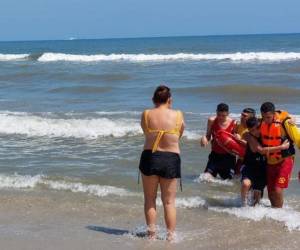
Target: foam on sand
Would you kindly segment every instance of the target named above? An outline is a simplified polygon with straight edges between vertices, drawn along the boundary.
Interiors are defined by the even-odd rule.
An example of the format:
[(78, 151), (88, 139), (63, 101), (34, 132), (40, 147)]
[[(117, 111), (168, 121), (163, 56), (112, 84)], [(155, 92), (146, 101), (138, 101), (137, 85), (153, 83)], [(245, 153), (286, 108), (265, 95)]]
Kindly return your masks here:
[(197, 208), (206, 206), (206, 201), (202, 198), (198, 196), (193, 196), (195, 197), (178, 198), (176, 198), (176, 207), (181, 208)]
[[(176, 200), (176, 207), (179, 208), (197, 208), (202, 207), (206, 205), (206, 201), (202, 198), (198, 196), (194, 196), (192, 197), (177, 197)], [(162, 203), (161, 198), (157, 198), (156, 203), (158, 204), (156, 205), (162, 206)]]
[(239, 218), (245, 219), (249, 219), (255, 221), (261, 221), (267, 219), (279, 222), (284, 224), (286, 228), (290, 231), (295, 230), (300, 231), (300, 212), (295, 210), (288, 206), (283, 207), (285, 208), (279, 209), (271, 208), (269, 203), (267, 200), (263, 199), (260, 205), (253, 207), (240, 207), (241, 202), (239, 197), (218, 196), (214, 197), (215, 201), (208, 201), (199, 196), (193, 196), (195, 197), (176, 198), (176, 206), (179, 208), (197, 208), (202, 207), (211, 211), (233, 215)]
[(264, 219), (272, 219), (272, 220), (284, 223), (288, 230), (300, 230), (300, 212), (294, 210), (288, 207), (280, 209), (276, 209), (268, 207), (261, 205), (253, 207), (235, 207), (231, 208), (227, 207), (228, 208), (220, 207), (209, 207), (209, 210), (230, 214), (240, 218), (248, 219), (256, 221), (260, 221)]
[(207, 201), (205, 206), (208, 210), (220, 213), (224, 213), (228, 214), (233, 215), (239, 218), (252, 220), (255, 221), (261, 221), (265, 219), (270, 220), (276, 221), (284, 224), (288, 230), (300, 230), (300, 212), (299, 212), (288, 206), (286, 206), (282, 209), (272, 208), (269, 201), (265, 199), (261, 200), (260, 204), (254, 207), (241, 207), (241, 201), (239, 196), (235, 197), (226, 196), (222, 196), (214, 196), (211, 201)]

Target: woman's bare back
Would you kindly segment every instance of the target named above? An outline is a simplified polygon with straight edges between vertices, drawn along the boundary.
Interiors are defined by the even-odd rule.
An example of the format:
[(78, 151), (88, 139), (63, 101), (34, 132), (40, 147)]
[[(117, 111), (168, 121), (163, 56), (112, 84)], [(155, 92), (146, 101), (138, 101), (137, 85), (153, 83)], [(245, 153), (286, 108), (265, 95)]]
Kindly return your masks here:
[[(147, 132), (147, 124), (149, 129), (154, 130), (160, 130), (169, 131), (174, 130), (179, 125), (180, 137), (183, 131), (183, 118), (181, 112), (179, 112), (179, 123), (177, 126), (178, 116), (178, 111), (170, 109), (164, 108), (155, 108), (147, 111), (147, 123), (145, 120), (145, 112), (143, 113), (142, 120), (142, 127), (144, 131), (145, 136), (145, 140), (144, 149), (148, 149), (151, 150), (158, 134), (158, 132)], [(164, 134), (159, 143), (157, 150), (160, 151), (165, 151), (169, 152), (180, 153), (179, 144), (179, 136), (175, 134), (165, 133)]]

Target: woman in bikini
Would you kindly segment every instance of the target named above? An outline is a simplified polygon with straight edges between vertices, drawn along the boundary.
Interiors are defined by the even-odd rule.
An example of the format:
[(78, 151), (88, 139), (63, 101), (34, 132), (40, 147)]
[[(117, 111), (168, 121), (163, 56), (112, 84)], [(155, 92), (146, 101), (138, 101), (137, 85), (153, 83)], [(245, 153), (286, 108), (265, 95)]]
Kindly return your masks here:
[(167, 240), (173, 240), (176, 223), (176, 214), (175, 201), (177, 185), (177, 178), (181, 178), (181, 166), (179, 142), (184, 130), (184, 119), (181, 111), (176, 111), (171, 109), (172, 101), (170, 89), (166, 86), (159, 86), (155, 91), (152, 99), (154, 104), (154, 108), (144, 111), (141, 118), (141, 126), (143, 130), (145, 138), (144, 150), (142, 153), (139, 166), (142, 176), (144, 195), (144, 209), (146, 222), (148, 227), (147, 232), (149, 238), (155, 238), (156, 226), (156, 199), (158, 187), (160, 185), (161, 193), (161, 197), (164, 209), (164, 216), (167, 229)]

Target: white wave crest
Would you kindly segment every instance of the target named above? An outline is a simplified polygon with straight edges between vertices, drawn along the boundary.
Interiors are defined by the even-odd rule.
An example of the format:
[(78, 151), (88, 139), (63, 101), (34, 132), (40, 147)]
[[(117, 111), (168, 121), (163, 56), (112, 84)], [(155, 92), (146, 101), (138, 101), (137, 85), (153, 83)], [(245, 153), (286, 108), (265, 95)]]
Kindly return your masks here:
[(81, 183), (70, 183), (63, 181), (51, 181), (47, 180), (49, 181), (43, 181), (43, 184), (48, 185), (50, 189), (58, 190), (71, 191), (75, 193), (86, 193), (101, 197), (109, 195), (128, 196), (131, 194), (126, 190), (122, 188), (119, 188), (111, 186), (90, 185), (85, 185)]
[(27, 58), (28, 56), (29, 58), (29, 54), (0, 54), (0, 61), (8, 61), (23, 60)]
[[(69, 113), (62, 114), (67, 117), (64, 119), (59, 118), (55, 113), (47, 113), (33, 114), (25, 112), (20, 112), (0, 111), (0, 134), (7, 134), (11, 135), (15, 134), (20, 135), (25, 135), (31, 137), (41, 137), (43, 136), (52, 138), (57, 137), (61, 137), (66, 138), (71, 137), (89, 139), (95, 139), (105, 137), (113, 137), (118, 138), (126, 136), (133, 136), (142, 135), (142, 130), (140, 126), (139, 120), (135, 118), (136, 115), (141, 113), (135, 112), (117, 112), (96, 112), (97, 115), (106, 116), (108, 117), (88, 118), (73, 118), (79, 116), (83, 114)], [(199, 139), (199, 133), (186, 130), (183, 136), (189, 140), (195, 140)], [(111, 115), (123, 115), (125, 114), (127, 118), (112, 118)]]
[(7, 188), (20, 189), (34, 188), (39, 185), (43, 185), (50, 189), (55, 190), (59, 190), (70, 191), (76, 193), (85, 193), (97, 196), (102, 197), (109, 195), (126, 196), (131, 196), (135, 194), (121, 188), (112, 186), (102, 185), (88, 185), (77, 182), (56, 181), (52, 180), (47, 180), (45, 176), (41, 175), (29, 176), (31, 175), (20, 175), (16, 174), (14, 175), (0, 175), (0, 188), (3, 189)]
[(139, 123), (133, 119), (119, 119), (114, 120), (106, 118), (88, 119), (58, 119), (46, 118), (34, 115), (31, 115), (2, 113), (0, 116), (0, 133), (5, 134), (18, 134), (30, 136), (66, 137), (94, 139), (98, 137), (112, 136), (115, 137), (122, 137), (128, 135), (137, 135), (142, 133)]
[(296, 60), (300, 60), (300, 53), (294, 52), (248, 52), (244, 53), (238, 52), (237, 53), (215, 54), (199, 54), (187, 53), (165, 54), (112, 54), (104, 55), (106, 54), (90, 55), (81, 55), (58, 53), (45, 53), (37, 59), (39, 60), (37, 61), (44, 62), (67, 61), (72, 62), (86, 62), (109, 61), (129, 61), (136, 62), (159, 61), (191, 61), (214, 60), (219, 60), (242, 61), (275, 61)]

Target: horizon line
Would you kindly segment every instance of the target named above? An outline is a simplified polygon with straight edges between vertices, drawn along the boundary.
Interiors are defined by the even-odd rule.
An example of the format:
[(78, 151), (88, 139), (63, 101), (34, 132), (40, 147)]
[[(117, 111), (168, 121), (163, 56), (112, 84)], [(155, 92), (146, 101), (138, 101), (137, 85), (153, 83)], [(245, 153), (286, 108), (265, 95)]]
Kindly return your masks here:
[(167, 38), (179, 38), (200, 37), (211, 37), (232, 36), (243, 36), (272, 35), (296, 35), (300, 34), (300, 32), (288, 32), (286, 33), (251, 33), (231, 34), (221, 34), (201, 35), (180, 35), (160, 36), (145, 36), (137, 37), (139, 36), (125, 37), (110, 37), (104, 38), (79, 38), (73, 37), (62, 39), (48, 39), (18, 40), (0, 40), (0, 42), (35, 42), (56, 41), (68, 41), (89, 40), (112, 40), (133, 39), (146, 39)]

